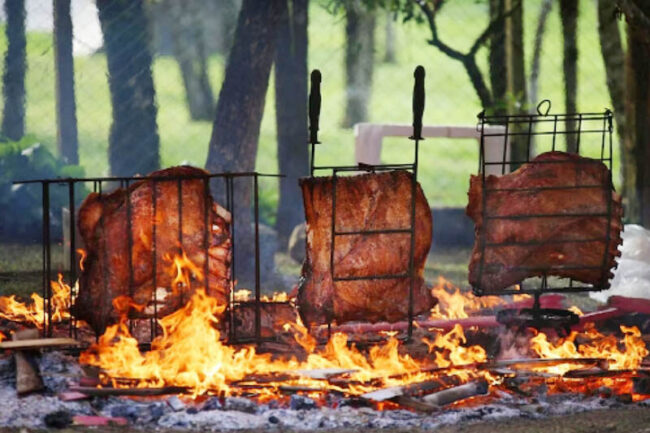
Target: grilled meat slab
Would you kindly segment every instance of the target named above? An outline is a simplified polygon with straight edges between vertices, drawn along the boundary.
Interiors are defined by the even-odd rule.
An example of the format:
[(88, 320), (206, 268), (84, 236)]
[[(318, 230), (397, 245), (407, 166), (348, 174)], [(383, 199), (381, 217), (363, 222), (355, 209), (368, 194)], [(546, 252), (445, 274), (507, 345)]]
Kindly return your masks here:
[[(78, 224), (87, 255), (80, 277), (79, 295), (72, 310), (76, 317), (87, 322), (98, 333), (103, 333), (107, 325), (118, 319), (119, 313), (113, 308), (112, 301), (119, 296), (129, 296), (137, 304), (143, 306), (143, 311), (130, 310), (131, 316), (150, 316), (156, 312), (159, 318), (178, 309), (190, 298), (193, 289), (205, 287), (206, 259), (208, 272), (207, 293), (225, 303), (228, 298), (231, 253), (230, 214), (213, 201), (203, 177), (208, 173), (198, 168), (180, 166), (154, 172), (148, 176), (160, 178), (154, 181), (147, 179), (135, 182), (126, 189), (120, 188), (105, 194), (90, 193), (81, 206), (78, 215)], [(178, 271), (172, 259), (184, 252), (193, 265), (186, 272), (191, 278), (191, 288), (173, 283)], [(129, 240), (129, 217), (131, 236)], [(186, 176), (181, 181), (176, 178)]]
[[(610, 172), (602, 162), (574, 154), (555, 151), (542, 154), (512, 173), (501, 176), (488, 175), (485, 179), (485, 192), (481, 176), (471, 176), (468, 203), (466, 211), (475, 223), (475, 242), (469, 267), (469, 281), (472, 286), (480, 288), (486, 293), (497, 292), (530, 277), (549, 275), (572, 279), (601, 287), (613, 276), (610, 271), (620, 253), (617, 248), (621, 244), (622, 214), (621, 198), (609, 185)], [(611, 210), (611, 220), (607, 217)]]
[[(356, 320), (371, 321), (396, 321), (407, 317), (410, 281), (408, 277), (397, 278), (347, 281), (333, 281), (330, 266), (333, 184), (333, 177), (301, 178), (307, 228), (307, 249), (298, 296), (299, 313), (306, 324), (339, 323)], [(412, 175), (404, 170), (388, 172), (336, 177), (336, 212), (335, 225), (337, 232), (361, 231), (391, 229), (409, 229), (411, 220), (411, 201)], [(411, 239), (409, 233), (387, 234), (354, 234), (335, 237), (334, 260), (334, 277), (353, 277), (408, 274)], [(414, 313), (418, 314), (429, 310), (436, 303), (423, 281), (423, 272), (432, 237), (432, 216), (426, 199), (418, 183), (416, 190), (415, 240), (414, 257), (415, 282), (414, 287)]]

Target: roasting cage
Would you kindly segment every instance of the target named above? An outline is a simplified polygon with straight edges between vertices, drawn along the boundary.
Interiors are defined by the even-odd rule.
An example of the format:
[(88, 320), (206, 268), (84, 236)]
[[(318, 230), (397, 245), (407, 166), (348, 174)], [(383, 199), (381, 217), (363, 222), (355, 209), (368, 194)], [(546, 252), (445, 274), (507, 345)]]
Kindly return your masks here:
[[(415, 80), (413, 94), (413, 135), (408, 138), (414, 142), (412, 162), (399, 164), (373, 164), (359, 163), (355, 165), (316, 165), (316, 148), (320, 142), (318, 138), (321, 97), (320, 89), (321, 75), (320, 70), (314, 70), (311, 75), (311, 89), (309, 97), (310, 143), (311, 147), (310, 176), (314, 178), (315, 172), (330, 172), (333, 180), (332, 195), (331, 227), (329, 267), (333, 284), (344, 281), (350, 281), (398, 279), (409, 278), (408, 311), (408, 321), (407, 336), (411, 338), (414, 326), (414, 293), (415, 277), (414, 256), (416, 231), (415, 226), (416, 193), (419, 153), (419, 144), (422, 139), (422, 118), (425, 102), (424, 80), (425, 72), (423, 66), (418, 66), (414, 73)], [(344, 173), (351, 174), (385, 172), (394, 170), (403, 170), (411, 173), (411, 191), (409, 199), (410, 209), (410, 224), (406, 227), (395, 227), (384, 229), (360, 230), (339, 230), (336, 225), (337, 195), (337, 179)], [(398, 274), (374, 274), (361, 276), (355, 275), (341, 275), (336, 272), (334, 258), (336, 239), (343, 236), (375, 236), (381, 234), (408, 234), (410, 238), (408, 268)], [(327, 334), (329, 339), (332, 324), (330, 320), (327, 324)]]
[[(156, 287), (156, 267), (160, 265), (156, 248), (156, 230), (157, 212), (156, 185), (163, 182), (175, 184), (178, 192), (178, 236), (179, 254), (183, 250), (183, 180), (200, 180), (203, 184), (203, 194), (206, 199), (211, 193), (210, 186), (217, 187), (219, 195), (226, 201), (222, 203), (231, 216), (230, 230), (232, 255), (229, 282), (231, 288), (225, 318), (228, 324), (227, 338), (230, 343), (259, 343), (265, 340), (261, 332), (262, 310), (266, 304), (281, 305), (289, 302), (263, 301), (261, 293), (260, 238), (259, 179), (264, 178), (274, 178), (282, 175), (253, 172), (227, 172), (223, 173), (208, 173), (198, 176), (194, 175), (158, 176), (37, 179), (15, 181), (16, 185), (39, 185), (42, 198), (42, 274), (41, 294), (43, 299), (43, 314), (42, 332), (44, 336), (51, 337), (54, 331), (51, 281), (57, 271), (72, 283), (78, 280), (80, 268), (76, 250), (79, 242), (76, 238), (76, 217), (75, 212), (79, 191), (83, 191), (82, 185), (91, 186), (92, 191), (101, 194), (118, 186), (125, 190), (126, 221), (129, 246), (129, 281), (133, 280), (134, 266), (131, 247), (133, 243), (130, 185), (139, 181), (151, 181), (153, 185), (152, 191), (153, 215), (152, 223), (153, 237), (152, 259), (153, 267), (153, 287)], [(236, 220), (235, 203), (238, 198), (235, 186), (236, 182), (245, 182), (252, 193), (252, 226), (254, 241), (254, 288), (252, 300), (235, 299), (238, 269), (236, 259)], [(54, 270), (52, 245), (58, 238), (54, 232), (53, 215), (54, 210), (49, 202), (53, 188), (66, 188), (69, 219), (66, 227), (69, 231), (67, 269), (63, 266)], [(129, 329), (146, 328), (147, 332), (138, 332), (138, 339), (144, 348), (159, 334), (158, 324), (157, 290), (153, 289), (152, 296), (153, 315), (149, 318), (129, 318)], [(204, 200), (203, 216), (206, 230), (203, 234), (205, 253), (208, 258), (210, 229), (207, 223), (209, 212), (208, 201)], [(254, 319), (253, 332), (242, 332), (242, 326), (245, 320), (241, 316), (245, 310), (252, 311)], [(71, 315), (68, 325), (68, 335), (77, 337), (78, 328), (76, 319)], [(77, 293), (72, 284), (68, 304), (73, 306)], [(209, 260), (205, 259), (204, 284), (207, 289)], [(148, 338), (142, 336), (148, 332)], [(131, 297), (133, 288), (131, 284)]]
[[(549, 100), (543, 100), (537, 107), (537, 114), (499, 115), (486, 115), (484, 111), (479, 114), (477, 128), (480, 133), (479, 174), (482, 186), (481, 211), (484, 223), (477, 235), (477, 246), (481, 255), (479, 266), (479, 285), (474, 285), (473, 290), (476, 295), (494, 295), (531, 294), (535, 297), (534, 308), (523, 312), (528, 318), (518, 317), (514, 311), (502, 311), (498, 318), (503, 322), (513, 322), (528, 325), (543, 325), (555, 322), (567, 326), (577, 322), (577, 315), (563, 310), (546, 311), (540, 308), (539, 298), (543, 293), (598, 291), (608, 289), (610, 269), (608, 258), (611, 236), (610, 229), (613, 216), (612, 147), (613, 113), (608, 109), (600, 113), (549, 114), (551, 104)], [(570, 264), (572, 270), (587, 270), (600, 271), (602, 276), (597, 284), (586, 284), (570, 278), (555, 277), (565, 267), (552, 265), (537, 269), (512, 268), (511, 270), (537, 271), (541, 276), (528, 278), (515, 285), (499, 290), (488, 290), (480, 285), (482, 274), (488, 265), (485, 261), (488, 250), (506, 246), (524, 245), (523, 242), (508, 241), (495, 243), (486, 241), (487, 221), (506, 219), (528, 220), (535, 218), (561, 219), (568, 217), (601, 217), (606, 219), (606, 229), (598, 238), (580, 239), (575, 238), (526, 241), (525, 245), (530, 247), (541, 246), (548, 243), (561, 243), (574, 245), (587, 242), (603, 242), (605, 246), (602, 266), (587, 266), (581, 263)], [(561, 136), (573, 146), (575, 154), (590, 158), (580, 161), (585, 164), (604, 163), (608, 170), (601, 182), (585, 185), (568, 182), (562, 185), (513, 189), (513, 191), (526, 191), (534, 194), (545, 189), (574, 190), (593, 188), (602, 190), (607, 199), (606, 212), (562, 213), (546, 213), (531, 209), (526, 213), (511, 215), (488, 215), (486, 205), (488, 197), (502, 189), (490, 189), (486, 180), (489, 171), (493, 173), (495, 166), (503, 176), (524, 164), (541, 164), (545, 162), (533, 160), (534, 154), (557, 150)], [(491, 144), (498, 143), (501, 160), (490, 159), (486, 150), (487, 138)], [(485, 130), (487, 125), (503, 125), (503, 132)], [(571, 161), (552, 161), (558, 164)]]

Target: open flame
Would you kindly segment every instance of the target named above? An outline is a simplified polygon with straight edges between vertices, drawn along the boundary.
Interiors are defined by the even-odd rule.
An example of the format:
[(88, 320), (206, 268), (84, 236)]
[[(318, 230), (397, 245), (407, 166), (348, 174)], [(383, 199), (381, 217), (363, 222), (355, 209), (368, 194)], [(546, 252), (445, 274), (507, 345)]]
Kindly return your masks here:
[[(489, 309), (508, 304), (503, 298), (496, 296), (484, 296), (478, 297), (469, 292), (462, 292), (461, 289), (443, 277), (439, 275), (437, 284), (432, 288), (431, 292), (434, 297), (438, 299), (438, 303), (431, 309), (430, 316), (433, 319), (460, 319), (469, 317), (472, 314), (484, 309)], [(524, 294), (520, 295), (514, 295), (513, 299), (517, 301), (530, 298), (529, 295)]]
[[(272, 295), (261, 295), (260, 298), (261, 302), (289, 302), (290, 300), (289, 296), (287, 292), (279, 292), (275, 291)], [(252, 291), (247, 289), (238, 289), (234, 294), (234, 300), (237, 302), (246, 302), (254, 300), (254, 297)]]
[[(141, 352), (137, 340), (129, 333), (128, 314), (130, 309), (141, 310), (146, 307), (123, 295), (112, 301), (121, 318), (118, 323), (109, 327), (99, 340), (80, 356), (80, 362), (100, 367), (103, 383), (118, 387), (152, 387), (175, 386), (184, 388), (193, 395), (210, 394), (228, 395), (240, 393), (239, 386), (243, 383), (254, 386), (260, 399), (278, 395), (279, 387), (290, 385), (312, 390), (334, 390), (349, 395), (359, 395), (379, 389), (453, 377), (460, 383), (484, 377), (494, 387), (500, 387), (502, 379), (488, 367), (492, 364), (485, 349), (478, 345), (468, 345), (463, 329), (458, 323), (448, 333), (439, 332), (432, 338), (421, 338), (428, 350), (426, 355), (416, 358), (407, 353), (405, 347), (395, 335), (388, 335), (386, 341), (365, 351), (352, 344), (345, 333), (334, 333), (325, 346), (320, 346), (299, 319), (283, 326), (287, 333), (292, 332), (295, 340), (305, 351), (300, 360), (295, 356), (283, 358), (259, 353), (252, 347), (235, 348), (221, 342), (225, 326), (219, 320), (226, 307), (200, 288), (196, 290), (184, 307), (157, 321), (163, 332), (152, 342), (150, 351)], [(650, 354), (637, 327), (621, 326), (622, 339), (600, 333), (592, 324), (580, 332), (574, 331), (564, 338), (552, 337), (538, 330), (529, 341), (530, 352), (538, 358), (547, 360), (592, 358), (605, 361), (598, 368), (618, 372), (632, 372), (642, 367), (642, 360)], [(584, 369), (585, 364), (560, 362), (534, 366), (531, 371), (554, 375), (555, 379), (546, 378), (549, 392), (562, 391), (585, 392), (606, 386), (617, 392), (632, 394), (635, 399), (646, 398), (633, 393), (631, 380), (619, 377), (604, 377), (591, 381), (577, 380), (565, 375), (573, 370)], [(440, 302), (431, 312), (432, 318), (464, 318), (480, 310), (506, 304), (498, 297), (476, 297), (455, 287), (441, 277), (433, 292)], [(0, 298), (0, 318), (42, 326), (45, 316), (43, 298), (33, 293), (31, 303), (25, 304), (16, 300), (14, 296)], [(174, 257), (170, 257), (168, 270), (174, 278), (172, 290), (191, 288), (192, 282), (204, 280), (203, 272), (182, 252)], [(58, 322), (70, 318), (69, 307), (71, 289), (59, 274), (58, 280), (52, 282), (52, 322)], [(324, 381), (300, 373), (300, 371), (333, 370), (344, 371), (344, 382)], [(289, 302), (287, 293), (262, 297), (264, 302)], [(241, 290), (233, 295), (236, 301), (252, 300), (251, 291)], [(267, 375), (263, 385), (256, 383), (256, 377)], [(7, 337), (0, 333), (0, 342)]]
[[(296, 340), (307, 352), (306, 359), (300, 361), (293, 357), (286, 359), (272, 359), (270, 355), (257, 353), (253, 347), (237, 349), (221, 343), (221, 325), (217, 319), (226, 308), (199, 288), (183, 308), (159, 320), (163, 333), (152, 342), (150, 351), (141, 354), (136, 339), (129, 334), (126, 310), (116, 302), (115, 308), (122, 313), (122, 320), (109, 328), (96, 344), (81, 355), (80, 362), (100, 367), (109, 378), (132, 379), (140, 386), (179, 386), (188, 388), (195, 395), (206, 393), (230, 394), (234, 392), (231, 384), (256, 374), (292, 373), (299, 370), (332, 369), (350, 370), (350, 382), (354, 384), (345, 389), (348, 394), (359, 394), (382, 387), (420, 381), (432, 376), (424, 367), (443, 367), (486, 361), (485, 351), (479, 346), (464, 347), (465, 339), (462, 328), (457, 327), (447, 334), (439, 335), (429, 349), (436, 352), (434, 360), (420, 361), (400, 352), (400, 342), (392, 335), (384, 344), (372, 347), (367, 354), (350, 344), (346, 334), (335, 333), (323, 348), (317, 348), (316, 342), (300, 323), (285, 324), (285, 329), (294, 329)], [(186, 266), (186, 256), (174, 261), (177, 280), (189, 285), (191, 281), (187, 276), (194, 269)], [(312, 382), (310, 378), (296, 378), (295, 383), (303, 386)], [(120, 386), (120, 380), (113, 380), (113, 386)], [(311, 385), (322, 387), (320, 382)]]
[[(30, 297), (32, 302), (22, 302), (17, 299), (15, 295), (5, 296), (0, 297), (0, 318), (12, 321), (27, 323), (32, 325), (38, 328), (42, 328), (47, 316), (44, 298), (33, 292)], [(51, 317), (47, 317), (51, 323), (63, 321), (70, 318), (69, 312), (71, 288), (63, 279), (63, 275), (59, 272), (57, 281), (51, 281), (50, 284), (52, 295), (50, 299), (51, 307)]]
[[(582, 332), (572, 331), (570, 335), (555, 342), (551, 342), (546, 334), (540, 332), (530, 340), (532, 350), (541, 358), (567, 358), (571, 359), (584, 358), (599, 358), (608, 361), (608, 369), (613, 370), (634, 370), (639, 368), (643, 360), (650, 352), (649, 352), (638, 328), (634, 327), (620, 326), (624, 341), (619, 342), (615, 336), (602, 334), (591, 324)], [(562, 374), (576, 367), (566, 364), (553, 367), (552, 372)]]

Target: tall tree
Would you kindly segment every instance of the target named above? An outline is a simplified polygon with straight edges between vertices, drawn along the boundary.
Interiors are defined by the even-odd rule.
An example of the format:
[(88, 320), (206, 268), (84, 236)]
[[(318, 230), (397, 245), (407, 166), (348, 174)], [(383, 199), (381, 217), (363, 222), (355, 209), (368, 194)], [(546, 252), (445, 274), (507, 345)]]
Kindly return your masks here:
[(476, 59), (477, 52), (503, 24), (504, 20), (522, 7), (522, 0), (513, 0), (512, 7), (491, 18), (488, 24), (474, 41), (465, 53), (447, 44), (440, 36), (436, 20), (437, 15), (445, 4), (444, 0), (437, 0), (430, 2), (412, 0), (405, 3), (403, 7), (408, 16), (413, 15), (413, 4), (417, 7), (423, 15), (431, 33), (431, 39), (427, 42), (449, 57), (460, 62), (463, 66), (471, 82), (483, 108), (490, 111), (494, 106), (494, 97), (486, 82)]
[(109, 159), (111, 174), (121, 176), (126, 175), (145, 174), (159, 168), (160, 163), (159, 150), (159, 139), (156, 120), (157, 110), (155, 102), (155, 93), (152, 75), (152, 58), (148, 44), (147, 22), (143, 6), (143, 0), (96, 0), (99, 14), (108, 66), (108, 78), (111, 97), (113, 118), (109, 138)]
[(546, 29), (546, 25), (548, 17), (552, 9), (553, 4), (553, 0), (543, 0), (539, 11), (535, 33), (531, 63), (528, 92), (529, 111), (534, 114), (536, 105), (538, 102), (538, 87), (542, 49), (543, 39)]
[(4, 101), (2, 125), (2, 134), (12, 140), (19, 140), (24, 135), (25, 125), (25, 89), (26, 57), (25, 14), (24, 0), (5, 0), (4, 5), (6, 20), (6, 36), (8, 45), (4, 60), (3, 85), (3, 97)]
[(308, 134), (307, 117), (307, 96), (308, 0), (289, 0), (290, 7), (286, 9), (279, 26), (275, 60), (275, 86), (276, 120), (278, 140), (278, 158), (279, 172), (287, 176), (280, 179), (280, 194), (277, 215), (276, 229), (282, 241), (287, 241), (293, 228), (304, 220), (300, 194), (297, 179), (309, 173), (309, 155), (307, 141)]
[(74, 81), (73, 47), (73, 30), (70, 10), (71, 0), (53, 0), (54, 22), (54, 45), (56, 80), (56, 94), (57, 142), (60, 156), (69, 164), (79, 164), (78, 149), (76, 107)]
[(171, 18), (171, 27), (174, 55), (180, 67), (183, 82), (190, 115), (193, 120), (212, 120), (214, 105), (213, 92), (209, 81), (207, 69), (207, 54), (203, 33), (203, 0), (186, 0), (182, 2), (175, 0), (166, 0), (167, 10)]
[(375, 12), (360, 0), (349, 0), (344, 3), (346, 18), (345, 32), (346, 36), (345, 62), (346, 82), (346, 99), (345, 116), (342, 123), (344, 127), (352, 127), (354, 124), (368, 120), (368, 107), (370, 99), (374, 66), (374, 53), (375, 39), (374, 34), (376, 21)]
[[(286, 7), (286, 0), (244, 0), (239, 15), (232, 48), (229, 55), (224, 78), (217, 104), (206, 165), (207, 169), (213, 172), (238, 171), (253, 171), (255, 167), (259, 134), (271, 68), (274, 58), (278, 24)], [(235, 203), (234, 212), (237, 219), (236, 259), (239, 276), (251, 276), (254, 262), (250, 212), (251, 194), (250, 184), (243, 180), (234, 184)], [(215, 193), (224, 187), (215, 182)]]
[(506, 102), (506, 98), (508, 83), (507, 76), (506, 47), (506, 31), (505, 20), (496, 21), (496, 18), (503, 15), (505, 8), (505, 0), (489, 0), (489, 10), (490, 20), (495, 22), (494, 29), (489, 38), (489, 54), (488, 52), (490, 85), (494, 102), (494, 114), (503, 114), (507, 111)]
[[(506, 0), (506, 8), (513, 11), (506, 20), (506, 54), (508, 67), (507, 70), (509, 101), (508, 114), (521, 114), (526, 112), (526, 89), (524, 45), (523, 8), (523, 1), (516, 6), (520, 0)], [(514, 161), (525, 161), (529, 158), (528, 151), (528, 143), (525, 136), (521, 135), (513, 135), (510, 141), (510, 158)], [(518, 133), (523, 133), (524, 124), (513, 124), (513, 132)], [(515, 169), (520, 165), (515, 163), (511, 166), (511, 170)]]
[(394, 13), (390, 11), (386, 12), (385, 31), (385, 51), (383, 61), (386, 63), (396, 63), (396, 37), (394, 21)]
[[(562, 26), (563, 40), (563, 72), (565, 87), (565, 108), (567, 113), (577, 113), (577, 61), (578, 57), (577, 36), (578, 8), (578, 0), (560, 0), (560, 13)], [(569, 134), (565, 135), (567, 143), (567, 152), (577, 152), (577, 132), (574, 134)], [(572, 131), (577, 130), (576, 121), (569, 118), (566, 122), (566, 131)]]
[(626, 216), (629, 221), (642, 224), (646, 227), (650, 227), (650, 162), (650, 105), (650, 3), (642, 0), (618, 0), (618, 5), (624, 13), (628, 24), (628, 36), (626, 66), (626, 128), (625, 147), (630, 150), (630, 159), (625, 182), (632, 186), (627, 190)]
[(598, 0), (598, 29), (601, 51), (605, 69), (607, 86), (614, 112), (620, 146), (622, 187), (621, 192), (625, 201), (628, 196), (628, 191), (633, 191), (635, 186), (631, 182), (635, 177), (628, 172), (635, 170), (631, 156), (633, 149), (626, 148), (624, 139), (626, 126), (625, 107), (625, 54), (618, 26), (617, 11), (616, 4), (610, 0)]

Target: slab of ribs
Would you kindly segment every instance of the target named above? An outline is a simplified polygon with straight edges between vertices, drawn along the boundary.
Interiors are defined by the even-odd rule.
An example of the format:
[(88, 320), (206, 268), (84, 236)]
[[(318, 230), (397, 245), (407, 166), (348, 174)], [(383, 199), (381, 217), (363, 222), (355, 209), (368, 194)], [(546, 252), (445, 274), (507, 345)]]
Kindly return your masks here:
[(601, 161), (567, 153), (554, 151), (541, 154), (512, 173), (501, 176), (487, 175), (483, 185), (481, 174), (470, 179), (469, 202), (466, 211), (475, 223), (475, 242), (469, 267), (469, 281), (472, 287), (483, 289), (484, 293), (497, 292), (519, 283), (526, 278), (547, 275), (568, 278), (597, 287), (604, 287), (612, 276), (610, 271), (615, 264), (615, 258), (620, 256), (622, 207), (621, 198), (610, 185), (608, 168)]
[[(120, 188), (106, 194), (90, 193), (81, 206), (78, 215), (78, 224), (87, 255), (80, 277), (78, 297), (72, 310), (77, 318), (85, 321), (98, 333), (102, 333), (109, 324), (117, 320), (119, 313), (112, 307), (112, 301), (119, 296), (129, 296), (137, 304), (145, 307), (141, 312), (131, 311), (132, 316), (145, 317), (155, 314), (161, 317), (174, 311), (186, 303), (194, 290), (205, 287), (204, 270), (208, 259), (208, 294), (221, 300), (225, 304), (228, 297), (231, 253), (230, 214), (213, 200), (202, 177), (208, 173), (198, 168), (179, 166), (151, 173), (148, 177), (161, 178), (154, 181), (145, 179), (133, 183), (126, 189)], [(180, 287), (173, 281), (177, 273), (172, 259), (183, 251), (194, 265), (192, 288)], [(154, 183), (155, 187), (155, 214), (154, 209)], [(129, 218), (131, 235), (129, 240)]]
[[(373, 322), (386, 320), (392, 322), (406, 318), (408, 314), (410, 278), (406, 277), (385, 279), (333, 281), (330, 263), (334, 177), (314, 177), (301, 179), (300, 184), (302, 190), (306, 217), (307, 248), (298, 295), (299, 313), (306, 324), (340, 323), (357, 320)], [(408, 229), (411, 225), (411, 201), (412, 175), (404, 170), (336, 177), (336, 232), (394, 229)], [(380, 275), (408, 275), (411, 243), (410, 233), (356, 234), (336, 236), (333, 259), (335, 278), (341, 278)], [(418, 314), (429, 310), (436, 303), (423, 281), (424, 264), (431, 244), (432, 234), (432, 220), (430, 208), (419, 184), (416, 188), (414, 268), (414, 313)]]

